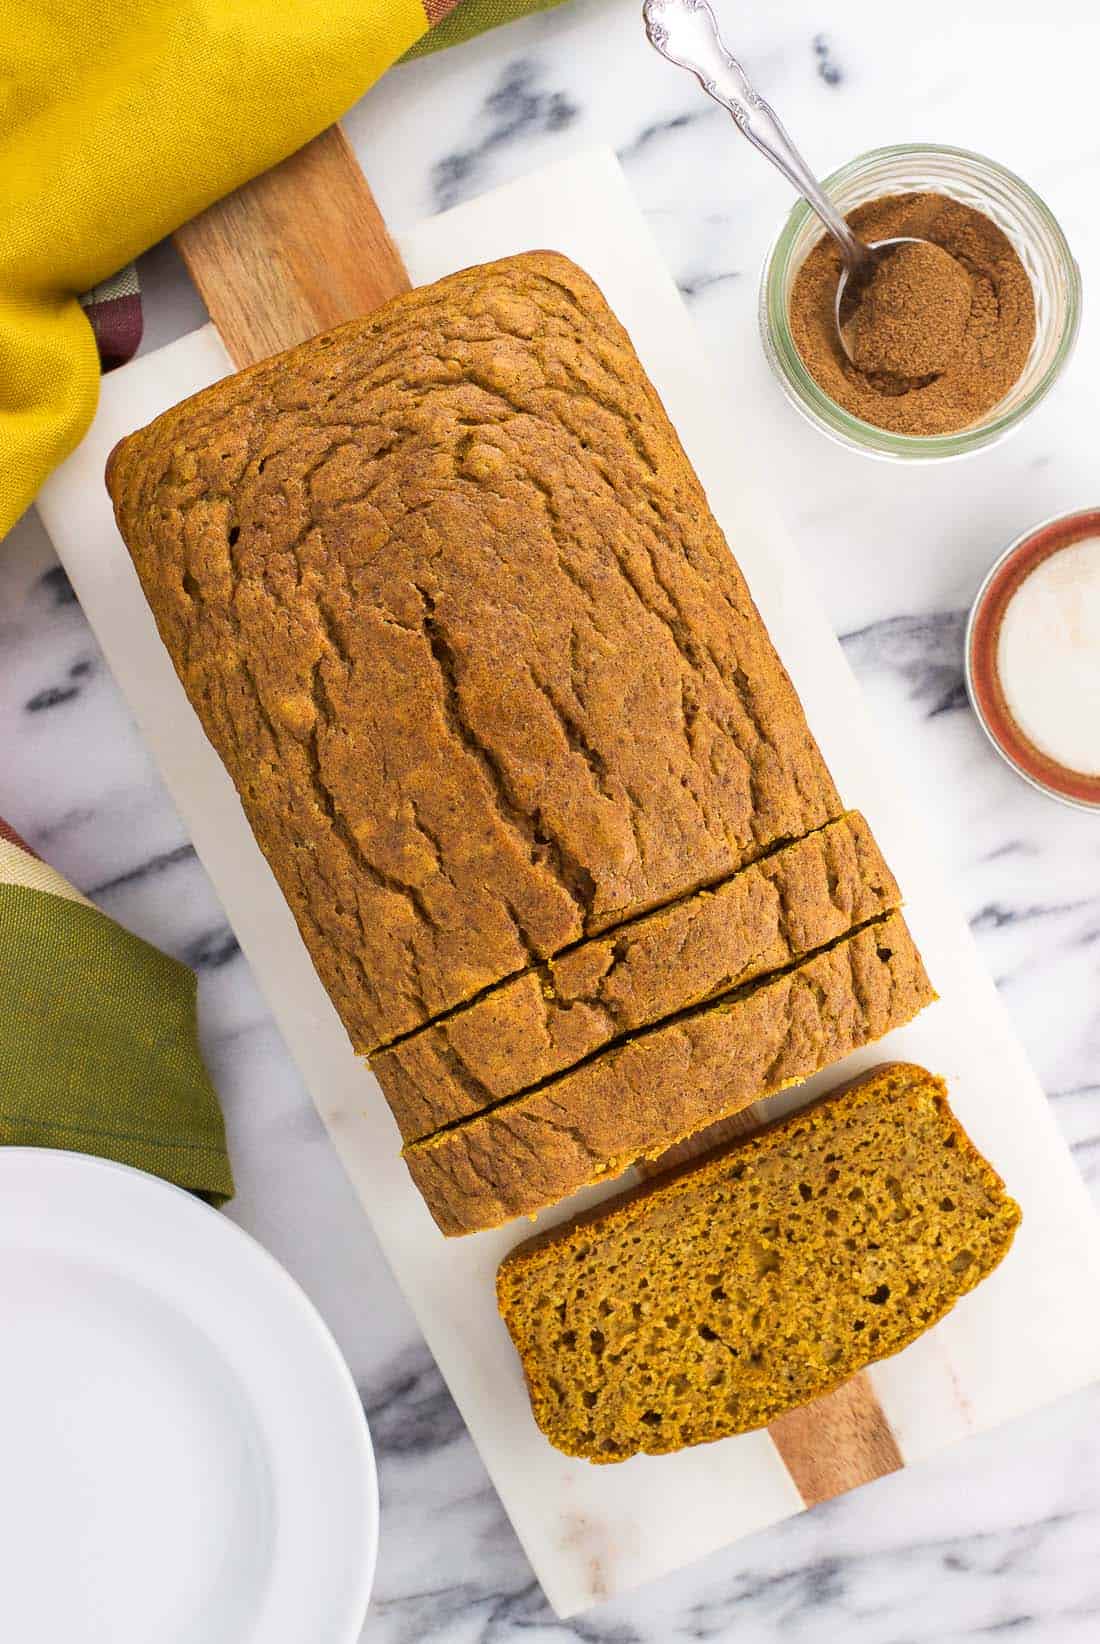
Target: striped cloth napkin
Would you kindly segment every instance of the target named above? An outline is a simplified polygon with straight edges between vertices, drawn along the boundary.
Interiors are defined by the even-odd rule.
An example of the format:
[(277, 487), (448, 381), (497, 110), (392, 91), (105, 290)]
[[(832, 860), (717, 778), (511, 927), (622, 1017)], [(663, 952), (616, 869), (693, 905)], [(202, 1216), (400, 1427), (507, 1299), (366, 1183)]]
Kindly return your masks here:
[(0, 818), (0, 1143), (70, 1149), (112, 1159), (155, 1173), (218, 1204), (233, 1196), (233, 1184), (220, 1105), (202, 1062), (197, 1041), (194, 973), (113, 922), (43, 861)]
[(132, 358), (141, 342), (143, 331), (143, 315), (137, 266), (130, 264), (113, 277), (101, 283), (80, 298), (80, 302), (90, 323), (98, 350), (101, 370), (106, 373), (125, 363)]

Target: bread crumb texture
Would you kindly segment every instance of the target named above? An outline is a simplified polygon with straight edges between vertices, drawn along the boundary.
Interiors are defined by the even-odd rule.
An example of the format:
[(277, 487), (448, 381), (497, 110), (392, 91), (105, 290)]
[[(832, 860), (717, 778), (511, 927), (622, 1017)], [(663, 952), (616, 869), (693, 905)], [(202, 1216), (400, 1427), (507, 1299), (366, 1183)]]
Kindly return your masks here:
[(1011, 1245), (1021, 1212), (951, 1113), (943, 1081), (913, 1065), (894, 1063), (700, 1164), (692, 1165), (521, 1246), (503, 1262), (497, 1280), (499, 1306), (523, 1363), (535, 1419), (554, 1447), (605, 1464), (641, 1453), (660, 1454), (760, 1427), (912, 1342), (996, 1267)]
[(587, 936), (733, 873), (781, 839), (800, 837), (842, 809), (795, 694), (663, 409), (626, 336), (592, 282), (560, 255), (533, 253), (459, 273), (200, 393), (122, 443), (108, 467), (116, 515), (167, 648), (295, 916), (314, 963), (357, 1049), (367, 1052)]

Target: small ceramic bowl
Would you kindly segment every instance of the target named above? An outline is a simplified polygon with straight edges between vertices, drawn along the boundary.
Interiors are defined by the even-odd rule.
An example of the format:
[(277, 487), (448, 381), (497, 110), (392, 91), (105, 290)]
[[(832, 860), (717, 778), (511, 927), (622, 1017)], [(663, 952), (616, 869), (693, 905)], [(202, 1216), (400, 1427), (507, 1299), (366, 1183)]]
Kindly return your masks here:
[(970, 151), (939, 145), (903, 145), (872, 151), (853, 160), (824, 181), (826, 191), (844, 213), (879, 196), (924, 191), (940, 192), (982, 212), (1000, 227), (1017, 250), (1031, 280), (1036, 304), (1036, 335), (1024, 371), (1004, 399), (970, 427), (945, 435), (908, 435), (881, 429), (850, 414), (821, 389), (802, 361), (789, 326), (789, 298), (798, 271), (823, 232), (818, 220), (803, 200), (794, 207), (766, 259), (760, 291), (759, 318), (765, 354), (787, 398), (800, 413), (831, 438), (868, 456), (917, 463), (961, 457), (994, 443), (1016, 428), (1054, 386), (1072, 350), (1080, 321), (1080, 275), (1064, 236), (1050, 209), (1022, 179), (996, 163)]
[(1009, 711), (997, 668), (1000, 628), (1010, 601), (1025, 579), (1048, 557), (1087, 538), (1100, 536), (1100, 508), (1058, 516), (1038, 525), (1012, 542), (997, 559), (981, 585), (970, 612), (965, 639), (965, 669), (968, 692), (977, 718), (996, 749), (1021, 777), (1040, 792), (1076, 808), (1100, 812), (1100, 777), (1071, 771), (1048, 757), (1024, 735)]

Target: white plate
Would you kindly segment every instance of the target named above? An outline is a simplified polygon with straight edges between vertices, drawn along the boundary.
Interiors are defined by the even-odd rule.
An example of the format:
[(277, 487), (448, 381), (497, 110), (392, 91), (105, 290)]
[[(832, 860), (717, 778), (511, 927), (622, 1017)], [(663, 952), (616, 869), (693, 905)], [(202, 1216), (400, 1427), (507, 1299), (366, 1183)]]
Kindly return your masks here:
[(296, 1283), (250, 1236), (190, 1194), (131, 1168), (67, 1152), (0, 1147), (0, 1603), (3, 1636), (29, 1644), (350, 1644), (359, 1636), (373, 1576), (378, 1524), (377, 1484), (369, 1433), (353, 1380), (328, 1330)]

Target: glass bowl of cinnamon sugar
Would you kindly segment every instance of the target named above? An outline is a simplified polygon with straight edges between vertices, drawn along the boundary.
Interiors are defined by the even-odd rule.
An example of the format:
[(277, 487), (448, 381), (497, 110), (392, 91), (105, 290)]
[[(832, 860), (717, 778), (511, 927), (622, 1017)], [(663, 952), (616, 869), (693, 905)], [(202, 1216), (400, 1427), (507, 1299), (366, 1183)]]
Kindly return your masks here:
[(972, 453), (1007, 436), (1050, 391), (1072, 351), (1080, 320), (1080, 275), (1058, 221), (1034, 191), (1012, 172), (975, 153), (945, 146), (903, 145), (875, 150), (857, 158), (825, 180), (825, 190), (868, 239), (913, 232), (946, 245), (975, 275), (974, 331), (952, 370), (905, 382), (859, 379), (826, 319), (836, 284), (829, 287), (826, 261), (834, 255), (816, 217), (801, 200), (792, 210), (766, 259), (760, 290), (759, 317), (765, 352), (783, 390), (796, 409), (832, 439), (868, 455), (902, 461), (944, 460)]

